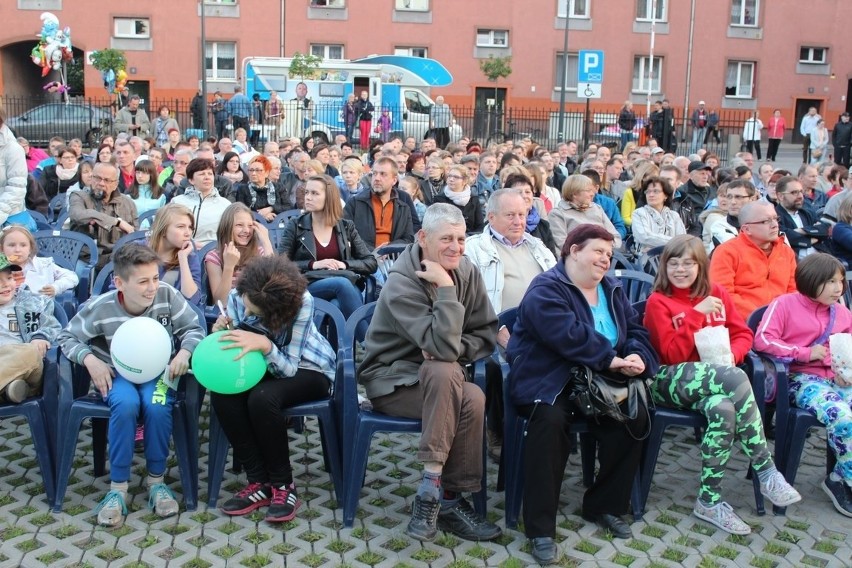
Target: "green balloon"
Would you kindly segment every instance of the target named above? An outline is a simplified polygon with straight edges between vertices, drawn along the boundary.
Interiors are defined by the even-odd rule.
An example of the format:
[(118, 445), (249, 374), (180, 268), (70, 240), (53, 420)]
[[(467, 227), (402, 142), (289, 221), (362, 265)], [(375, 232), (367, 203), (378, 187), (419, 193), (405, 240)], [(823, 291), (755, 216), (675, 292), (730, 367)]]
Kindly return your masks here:
[(265, 359), (259, 351), (251, 351), (239, 360), (234, 361), (234, 357), (240, 353), (240, 348), (224, 348), (234, 342), (228, 341), (220, 341), (220, 337), (228, 331), (222, 330), (209, 335), (198, 344), (192, 356), (192, 370), (198, 382), (212, 392), (223, 394), (236, 394), (249, 390), (261, 381), (267, 369)]

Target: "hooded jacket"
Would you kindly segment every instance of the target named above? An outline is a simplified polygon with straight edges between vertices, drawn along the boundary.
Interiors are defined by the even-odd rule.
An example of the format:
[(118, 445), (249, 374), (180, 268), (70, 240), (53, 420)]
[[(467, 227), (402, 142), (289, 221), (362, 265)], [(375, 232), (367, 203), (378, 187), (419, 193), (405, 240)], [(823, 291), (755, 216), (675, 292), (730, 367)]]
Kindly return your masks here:
[(423, 351), (430, 353), (438, 360), (465, 365), (491, 354), (496, 346), (497, 317), (491, 306), (482, 278), (478, 270), (467, 257), (462, 256), (458, 267), (450, 272), (456, 286), (438, 287), (416, 276), (416, 272), (421, 270), (422, 252), (419, 243), (408, 246), (394, 263), (381, 293), (367, 334), (365, 358), (359, 368), (358, 379), (366, 388), (367, 396), (372, 399), (390, 394), (399, 386), (408, 386), (417, 383), (420, 365), (424, 362)]
[(23, 149), (17, 142), (9, 127), (4, 124), (0, 128), (0, 227), (4, 224), (10, 216), (23, 212), (25, 208), (25, 202), (28, 172), (25, 153)]

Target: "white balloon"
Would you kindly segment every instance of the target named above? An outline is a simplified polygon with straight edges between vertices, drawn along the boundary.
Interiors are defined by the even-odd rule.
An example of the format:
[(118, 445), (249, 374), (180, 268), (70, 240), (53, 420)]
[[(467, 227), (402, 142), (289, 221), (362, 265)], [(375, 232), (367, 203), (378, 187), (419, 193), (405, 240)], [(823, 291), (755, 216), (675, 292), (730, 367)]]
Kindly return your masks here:
[(110, 352), (117, 374), (134, 383), (141, 384), (161, 376), (168, 365), (171, 355), (173, 343), (172, 338), (167, 330), (156, 320), (146, 317), (136, 317), (124, 322), (118, 329), (112, 338)]

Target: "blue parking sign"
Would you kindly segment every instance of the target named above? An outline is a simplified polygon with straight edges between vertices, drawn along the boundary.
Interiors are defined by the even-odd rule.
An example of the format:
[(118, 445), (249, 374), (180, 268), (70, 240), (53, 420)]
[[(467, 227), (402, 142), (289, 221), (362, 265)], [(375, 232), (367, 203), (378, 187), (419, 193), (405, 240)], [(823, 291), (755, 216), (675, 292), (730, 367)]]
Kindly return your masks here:
[(578, 83), (602, 83), (604, 70), (604, 50), (580, 50), (578, 60)]

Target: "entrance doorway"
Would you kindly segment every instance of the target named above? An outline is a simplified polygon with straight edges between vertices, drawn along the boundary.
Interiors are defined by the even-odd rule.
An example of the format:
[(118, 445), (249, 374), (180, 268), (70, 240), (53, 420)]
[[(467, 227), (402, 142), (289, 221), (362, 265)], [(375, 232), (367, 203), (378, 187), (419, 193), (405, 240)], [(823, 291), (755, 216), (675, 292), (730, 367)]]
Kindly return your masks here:
[(130, 95), (138, 95), (140, 98), (140, 106), (142, 106), (150, 116), (156, 116), (157, 109), (150, 108), (151, 101), (150, 100), (150, 85), (149, 81), (144, 81), (130, 80), (126, 82)]
[(803, 142), (803, 138), (800, 132), (799, 128), (802, 119), (808, 112), (811, 107), (815, 107), (817, 109), (817, 113), (821, 113), (821, 106), (823, 101), (819, 99), (797, 99), (795, 109), (795, 118), (794, 122), (791, 126), (792, 133), (791, 142), (800, 144)]
[(506, 131), (506, 125), (503, 124), (506, 94), (506, 88), (478, 87), (475, 90), (474, 129), (474, 137), (484, 143), (494, 131)]

